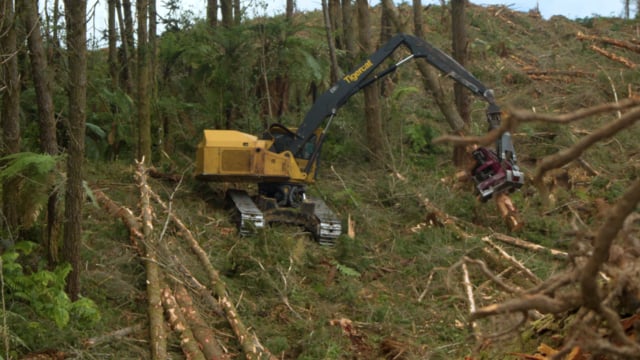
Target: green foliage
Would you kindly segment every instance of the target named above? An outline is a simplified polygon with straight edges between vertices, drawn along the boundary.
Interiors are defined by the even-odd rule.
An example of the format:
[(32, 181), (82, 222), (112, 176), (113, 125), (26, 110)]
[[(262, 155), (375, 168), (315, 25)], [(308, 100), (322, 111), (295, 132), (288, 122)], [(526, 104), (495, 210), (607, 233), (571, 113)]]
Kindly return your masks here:
[(2, 268), (6, 290), (5, 298), (15, 301), (24, 301), (41, 317), (51, 320), (60, 328), (66, 327), (72, 316), (89, 323), (96, 323), (100, 318), (100, 314), (95, 304), (87, 298), (83, 298), (75, 302), (71, 302), (64, 290), (66, 278), (71, 270), (71, 266), (67, 264), (59, 266), (51, 271), (42, 269), (28, 273), (18, 261), (19, 257), (28, 255), (38, 246), (34, 243), (23, 241), (1, 254)]
[(354, 277), (360, 277), (361, 275), (358, 271), (348, 266), (341, 264), (334, 260), (334, 264), (339, 273), (345, 276)]
[(18, 210), (18, 214), (21, 218), (21, 223), (24, 228), (28, 228), (36, 222), (39, 213), (46, 203), (52, 188), (64, 182), (63, 176), (56, 171), (56, 168), (63, 157), (29, 152), (22, 152), (13, 154), (0, 158), (0, 182), (4, 182), (8, 180), (18, 180), (18, 185), (11, 191), (16, 191), (21, 201), (16, 206)]
[(405, 135), (409, 144), (411, 148), (414, 152), (433, 153), (437, 151), (437, 147), (433, 146), (432, 140), (440, 135), (434, 128), (426, 124), (411, 124), (405, 127)]
[(28, 152), (22, 152), (13, 154), (0, 158), (0, 161), (3, 165), (0, 171), (0, 181), (3, 182), (15, 177), (19, 176), (27, 178), (33, 182), (45, 182), (44, 177), (52, 171), (55, 167), (59, 158), (44, 154), (40, 154)]

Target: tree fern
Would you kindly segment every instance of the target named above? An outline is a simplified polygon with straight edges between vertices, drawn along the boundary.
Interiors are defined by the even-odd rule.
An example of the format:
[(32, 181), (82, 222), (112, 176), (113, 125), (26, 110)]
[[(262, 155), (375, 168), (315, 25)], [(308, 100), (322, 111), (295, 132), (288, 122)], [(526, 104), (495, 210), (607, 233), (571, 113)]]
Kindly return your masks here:
[(51, 189), (61, 180), (56, 175), (56, 167), (61, 157), (29, 152), (22, 152), (13, 154), (0, 158), (0, 182), (4, 183), (8, 180), (13, 179), (20, 179), (19, 185), (14, 189), (2, 189), (2, 191), (12, 191), (17, 192), (20, 200), (17, 206), (21, 220), (22, 227), (30, 227), (36, 220), (41, 210), (45, 205)]

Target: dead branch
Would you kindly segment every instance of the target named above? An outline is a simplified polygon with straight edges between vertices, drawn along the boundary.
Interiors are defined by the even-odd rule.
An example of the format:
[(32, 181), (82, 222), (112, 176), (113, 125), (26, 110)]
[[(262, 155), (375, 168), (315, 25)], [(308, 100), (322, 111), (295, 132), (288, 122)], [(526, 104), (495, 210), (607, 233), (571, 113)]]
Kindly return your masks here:
[(591, 49), (599, 54), (604, 56), (614, 61), (622, 64), (627, 67), (631, 69), (634, 69), (638, 66), (630, 60), (625, 57), (617, 55), (613, 53), (606, 51), (606, 50), (595, 45), (591, 45), (590, 48)]
[(580, 139), (571, 147), (560, 151), (543, 159), (537, 166), (533, 181), (534, 184), (542, 194), (547, 194), (544, 189), (543, 178), (547, 171), (563, 166), (580, 157), (584, 151), (585, 151), (595, 143), (611, 137), (621, 131), (635, 124), (640, 118), (640, 107), (631, 110), (615, 121), (606, 124), (592, 133)]
[(483, 241), (490, 245), (493, 249), (497, 251), (500, 256), (508, 261), (525, 274), (534, 284), (538, 284), (542, 282), (540, 278), (539, 278), (529, 269), (499, 246), (491, 241), (488, 237), (483, 237), (482, 240)]
[(480, 136), (468, 136), (446, 135), (441, 136), (433, 140), (433, 144), (451, 143), (455, 145), (475, 145), (484, 146), (494, 143), (504, 132), (514, 130), (518, 123), (532, 122), (536, 121), (563, 124), (572, 122), (603, 113), (620, 110), (625, 110), (640, 105), (640, 97), (633, 97), (616, 102), (602, 104), (561, 115), (547, 114), (543, 114), (527, 110), (509, 109), (504, 116), (500, 127)]
[(636, 180), (627, 190), (612, 208), (609, 209), (608, 215), (605, 221), (599, 229), (594, 242), (594, 249), (591, 256), (586, 264), (582, 273), (580, 281), (584, 306), (594, 311), (603, 317), (613, 332), (616, 340), (628, 346), (632, 346), (637, 348), (636, 353), (640, 353), (640, 345), (629, 340), (624, 334), (618, 315), (612, 310), (603, 306), (598, 289), (597, 276), (602, 266), (609, 258), (610, 251), (612, 242), (623, 227), (625, 219), (633, 212), (640, 201), (640, 180)]
[(552, 298), (541, 294), (529, 295), (523, 295), (518, 298), (508, 300), (500, 304), (493, 304), (479, 309), (470, 315), (470, 320), (476, 320), (490, 316), (502, 314), (515, 313), (520, 312), (525, 313), (531, 310), (537, 310), (544, 314), (548, 313), (557, 314), (580, 307), (580, 295), (576, 292), (575, 292), (560, 298)]
[(98, 203), (102, 205), (109, 215), (115, 217), (120, 218), (129, 231), (131, 243), (139, 254), (139, 255), (143, 255), (142, 248), (140, 245), (140, 241), (143, 237), (140, 223), (131, 210), (124, 206), (118, 204), (111, 199), (101, 190), (96, 188), (92, 188), (92, 191)]
[[(465, 288), (468, 302), (469, 302), (469, 312), (473, 314), (476, 310), (476, 306), (473, 293), (473, 288), (469, 278), (469, 275), (465, 261), (461, 264), (463, 275), (463, 284)], [(476, 324), (474, 321), (470, 321), (471, 331), (475, 333)]]
[(83, 345), (88, 348), (96, 346), (100, 344), (106, 343), (124, 338), (128, 336), (133, 333), (143, 330), (144, 328), (143, 323), (135, 325), (116, 330), (99, 336), (93, 337), (83, 341)]
[(142, 223), (143, 242), (145, 246), (145, 254), (144, 261), (147, 278), (147, 293), (151, 358), (163, 360), (167, 358), (167, 346), (161, 295), (161, 289), (162, 277), (160, 268), (157, 261), (157, 240), (154, 236), (153, 231), (153, 215), (149, 197), (150, 189), (147, 183), (146, 172), (144, 162), (144, 158), (140, 161), (136, 161), (136, 173), (135, 173), (140, 191), (140, 203)]
[(174, 296), (169, 288), (165, 287), (162, 291), (162, 301), (169, 323), (174, 331), (178, 332), (181, 339), (180, 344), (187, 359), (198, 360), (205, 360), (205, 356), (200, 349), (194, 335), (184, 317), (181, 310), (178, 306)]
[(632, 51), (640, 54), (640, 45), (635, 43), (621, 40), (615, 39), (608, 37), (603, 37), (585, 34), (579, 31), (576, 36), (578, 40), (585, 41), (591, 41), (600, 42), (605, 44), (612, 45)]
[(555, 258), (565, 260), (568, 258), (568, 254), (566, 252), (554, 249), (548, 248), (538, 244), (532, 243), (522, 239), (499, 233), (494, 233), (491, 237), (502, 242), (532, 251), (546, 253), (550, 255)]
[[(460, 263), (468, 263), (478, 265), (483, 273), (489, 278), (497, 285), (505, 291), (509, 293), (518, 295), (522, 294), (522, 290), (516, 287), (513, 287), (504, 282), (500, 277), (495, 275), (482, 260), (474, 259), (465, 256)], [(452, 268), (456, 266), (457, 265), (453, 265)]]
[(167, 211), (170, 218), (179, 229), (182, 235), (187, 242), (205, 270), (208, 276), (212, 291), (218, 300), (224, 311), (227, 319), (238, 340), (241, 345), (247, 359), (276, 359), (259, 341), (256, 335), (249, 332), (248, 328), (244, 324), (239, 317), (237, 310), (227, 295), (225, 283), (221, 280), (218, 272), (213, 266), (209, 260), (207, 253), (201, 247), (191, 232), (181, 220), (173, 213), (168, 211), (169, 207), (164, 202), (156, 193), (150, 190), (150, 195)]
[(526, 73), (528, 76), (533, 78), (541, 76), (546, 77), (554, 77), (558, 76), (569, 77), (593, 77), (594, 75), (593, 73), (584, 71), (576, 70), (572, 71), (568, 70), (527, 70)]

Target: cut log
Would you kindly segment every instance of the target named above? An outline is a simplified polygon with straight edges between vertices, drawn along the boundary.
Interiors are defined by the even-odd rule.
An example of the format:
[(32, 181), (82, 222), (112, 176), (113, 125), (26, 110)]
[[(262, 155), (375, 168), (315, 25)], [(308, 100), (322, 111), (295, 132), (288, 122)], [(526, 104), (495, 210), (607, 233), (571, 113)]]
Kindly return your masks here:
[(635, 69), (638, 65), (625, 57), (617, 55), (602, 48), (595, 45), (591, 45), (590, 48), (591, 49), (600, 54), (612, 60), (622, 64), (631, 69)]
[(203, 318), (199, 315), (187, 290), (183, 285), (177, 285), (175, 291), (175, 297), (185, 321), (189, 324), (196, 340), (197, 340), (201, 347), (202, 352), (207, 360), (222, 360), (230, 358), (224, 354), (224, 352), (217, 342), (215, 335), (212, 329), (208, 327)]
[(167, 342), (164, 324), (164, 317), (161, 296), (162, 273), (158, 264), (157, 257), (156, 245), (157, 240), (153, 233), (153, 213), (151, 208), (149, 192), (151, 191), (147, 183), (146, 172), (144, 164), (144, 160), (140, 161), (136, 161), (136, 176), (140, 192), (140, 201), (143, 241), (145, 253), (144, 261), (147, 278), (146, 284), (147, 288), (148, 313), (149, 319), (149, 336), (151, 356), (151, 360), (162, 360), (167, 359)]
[(165, 287), (162, 291), (162, 301), (169, 323), (174, 331), (178, 332), (180, 336), (180, 345), (187, 359), (192, 360), (205, 360), (205, 357), (203, 353), (200, 349), (193, 333), (191, 329), (186, 322), (182, 312), (178, 305), (176, 300), (173, 294), (169, 288)]
[(218, 272), (212, 265), (206, 252), (200, 245), (192, 233), (184, 223), (174, 214), (170, 210), (163, 200), (154, 192), (150, 190), (150, 195), (164, 208), (170, 218), (178, 228), (194, 254), (196, 255), (207, 274), (214, 295), (223, 309), (226, 317), (240, 344), (247, 359), (277, 359), (260, 342), (255, 334), (251, 333), (241, 320), (233, 302), (228, 297), (225, 284), (220, 277)]

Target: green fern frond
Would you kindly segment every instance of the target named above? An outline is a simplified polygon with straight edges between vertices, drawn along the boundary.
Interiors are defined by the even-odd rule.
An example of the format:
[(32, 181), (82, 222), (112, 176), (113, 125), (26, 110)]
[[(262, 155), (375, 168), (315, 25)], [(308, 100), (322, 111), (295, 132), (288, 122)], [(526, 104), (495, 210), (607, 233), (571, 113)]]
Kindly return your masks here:
[(41, 154), (29, 152), (20, 152), (0, 158), (0, 161), (3, 165), (0, 171), (0, 181), (4, 182), (17, 176), (21, 176), (37, 182), (44, 182), (44, 177), (49, 174), (55, 167), (60, 157), (45, 154)]

